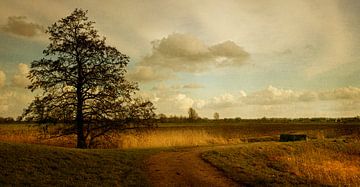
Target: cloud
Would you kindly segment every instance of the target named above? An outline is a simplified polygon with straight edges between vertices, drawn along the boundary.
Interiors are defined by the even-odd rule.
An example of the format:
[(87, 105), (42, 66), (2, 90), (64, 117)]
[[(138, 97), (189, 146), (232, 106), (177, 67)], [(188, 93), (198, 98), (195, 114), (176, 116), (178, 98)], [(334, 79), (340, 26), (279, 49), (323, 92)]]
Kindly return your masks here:
[(318, 98), (318, 93), (309, 91), (302, 93), (298, 96), (298, 100), (303, 102), (307, 102), (316, 101)]
[(235, 106), (240, 104), (240, 99), (235, 96), (234, 95), (229, 93), (225, 93), (225, 94), (218, 96), (213, 97), (207, 104), (206, 107), (215, 108), (219, 109), (220, 108), (226, 108)]
[(194, 100), (193, 99), (189, 97), (184, 94), (177, 94), (177, 95), (173, 97), (173, 99), (175, 106), (179, 108), (179, 109), (186, 110), (191, 107), (193, 106), (194, 102)]
[(324, 100), (360, 100), (360, 88), (354, 87), (348, 86), (350, 87), (338, 88), (331, 91), (327, 91), (321, 92), (319, 94), (319, 99)]
[(27, 77), (28, 73), (29, 73), (29, 69), (28, 65), (21, 63), (18, 66), (18, 70), (16, 74), (13, 76), (12, 80), (12, 84), (17, 87), (25, 87), (29, 85), (30, 83), (30, 81)]
[(223, 62), (230, 62), (228, 63), (235, 64), (242, 64), (245, 59), (248, 58), (249, 54), (241, 47), (232, 41), (225, 41), (225, 42), (212, 46), (209, 48), (213, 55), (222, 58), (220, 57), (227, 59), (226, 61), (223, 60)]
[(327, 101), (346, 100), (353, 101), (360, 100), (360, 88), (356, 87), (350, 87), (352, 86), (341, 88), (337, 88), (333, 90), (321, 91), (296, 91), (289, 89), (283, 89), (274, 87), (270, 85), (265, 89), (258, 91), (252, 93), (248, 96), (244, 98), (244, 102), (248, 104), (257, 105), (271, 105), (286, 104), (300, 102), (306, 102)]
[(191, 83), (189, 84), (183, 85), (182, 88), (189, 89), (195, 89), (204, 88), (204, 86), (200, 84), (196, 83)]
[(245, 91), (241, 90), (241, 91), (234, 93), (225, 93), (218, 96), (213, 97), (205, 101), (205, 105), (203, 108), (219, 109), (223, 109), (227, 108), (243, 106), (244, 104), (243, 102), (247, 95)]
[(172, 73), (165, 73), (160, 70), (155, 70), (151, 67), (147, 66), (136, 66), (135, 69), (134, 69), (127, 74), (128, 78), (135, 81), (144, 82), (156, 81), (161, 80), (168, 79), (171, 74)]
[(326, 101), (335, 102), (339, 100), (350, 102), (360, 101), (360, 88), (354, 87), (350, 87), (338, 88), (333, 90), (325, 91), (296, 91), (289, 89), (276, 88), (276, 87), (270, 85), (267, 88), (260, 90), (247, 94), (243, 91), (236, 93), (226, 93), (219, 96), (215, 96), (207, 101), (205, 107), (216, 108), (225, 108), (242, 106), (257, 105), (269, 106), (272, 105), (284, 105), (300, 103), (310, 103)]
[(42, 27), (41, 25), (34, 23), (28, 22), (26, 17), (24, 16), (15, 16), (11, 17), (8, 17), (7, 24), (2, 27), (1, 29), (2, 31), (16, 35), (27, 37), (34, 37), (43, 33), (44, 31), (43, 25)]
[(194, 36), (187, 34), (174, 33), (160, 40), (152, 42), (153, 47), (151, 55), (145, 57), (140, 63), (140, 65), (164, 68), (172, 70), (175, 72), (202, 72), (210, 68), (220, 64), (223, 66), (238, 65), (243, 64), (245, 60), (249, 57), (249, 53), (245, 51), (239, 46), (232, 41), (228, 41), (218, 44), (212, 46), (208, 46), (203, 42)]
[(161, 98), (157, 97), (155, 93), (146, 91), (140, 91), (136, 93), (137, 96), (142, 98), (146, 100), (148, 100), (156, 104), (160, 99)]
[(271, 117), (303, 117), (326, 116), (333, 117), (358, 115), (360, 103), (360, 88), (356, 87), (350, 87), (338, 88), (333, 90), (317, 91), (300, 91), (275, 87), (271, 85), (265, 88), (251, 92), (246, 92), (242, 90), (235, 92), (228, 92), (208, 98), (197, 98), (189, 92), (183, 92), (183, 85), (175, 86), (168, 86), (164, 84), (159, 84), (153, 87), (151, 91), (142, 91), (144, 96), (154, 102), (158, 113), (177, 115), (186, 115), (189, 107), (195, 108), (200, 115), (210, 117), (215, 111), (220, 113), (225, 117), (260, 117), (264, 116)]
[(1, 89), (4, 85), (5, 87), (6, 76), (4, 72), (0, 70), (0, 87)]
[(162, 113), (177, 115), (181, 115), (185, 114), (190, 106), (196, 109), (201, 109), (206, 105), (206, 101), (202, 99), (193, 98), (190, 93), (183, 89), (184, 85), (177, 85), (169, 86), (163, 83), (156, 85), (152, 87), (151, 91), (143, 90), (139, 92), (139, 95), (154, 102), (157, 109), (157, 112)]
[(34, 94), (30, 93), (30, 91), (19, 90), (12, 88), (8, 87), (5, 89), (0, 89), (0, 117), (5, 117), (9, 116), (11, 117), (15, 117), (22, 114), (24, 108), (30, 103), (34, 96)]
[(247, 96), (245, 101), (247, 104), (260, 105), (266, 105), (281, 104), (288, 103), (294, 101), (298, 98), (298, 94), (291, 90), (280, 89), (272, 86), (271, 85), (266, 88), (266, 89), (254, 92)]

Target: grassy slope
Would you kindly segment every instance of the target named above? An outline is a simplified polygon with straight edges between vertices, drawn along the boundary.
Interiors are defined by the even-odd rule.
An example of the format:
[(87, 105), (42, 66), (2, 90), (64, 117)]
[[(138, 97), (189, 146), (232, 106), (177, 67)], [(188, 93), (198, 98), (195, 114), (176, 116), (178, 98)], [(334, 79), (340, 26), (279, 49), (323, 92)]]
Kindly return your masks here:
[(129, 150), (125, 151), (119, 150), (84, 150), (35, 145), (7, 143), (0, 142), (0, 186), (7, 185), (14, 185), (51, 186), (56, 185), (67, 186), (71, 185), (92, 186), (147, 186), (147, 182), (144, 174), (142, 161), (145, 156), (155, 152), (150, 150)]
[(360, 143), (350, 144), (339, 142), (323, 142), (308, 142), (282, 143), (274, 142), (246, 144), (239, 148), (233, 148), (207, 152), (202, 155), (203, 159), (226, 173), (225, 174), (239, 183), (252, 186), (257, 185), (277, 186), (280, 185), (324, 185), (360, 185)]

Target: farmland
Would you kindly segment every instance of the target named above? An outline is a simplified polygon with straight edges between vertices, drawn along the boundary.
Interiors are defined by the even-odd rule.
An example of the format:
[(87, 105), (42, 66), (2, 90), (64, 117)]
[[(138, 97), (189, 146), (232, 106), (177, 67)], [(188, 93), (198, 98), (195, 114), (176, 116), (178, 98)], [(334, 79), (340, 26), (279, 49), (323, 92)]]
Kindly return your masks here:
[[(84, 150), (73, 149), (76, 140), (74, 136), (64, 136), (51, 139), (34, 125), (20, 124), (12, 124), (0, 125), (1, 157), (1, 173), (0, 184), (11, 185), (17, 185), (36, 184), (40, 186), (56, 184), (73, 185), (84, 185), (88, 184), (97, 185), (104, 184), (120, 186), (137, 185), (160, 185), (152, 182), (159, 178), (163, 181), (169, 181), (169, 185), (175, 179), (183, 181), (185, 185), (195, 184), (199, 185), (204, 184), (202, 179), (191, 178), (189, 173), (197, 173), (193, 165), (201, 164), (197, 166), (204, 172), (214, 173), (218, 172), (237, 184), (254, 185), (288, 185), (305, 184), (328, 185), (359, 185), (360, 157), (359, 137), (360, 126), (357, 122), (349, 123), (326, 123), (314, 122), (310, 123), (250, 122), (239, 122), (212, 121), (196, 123), (160, 123), (158, 128), (130, 130), (117, 134), (111, 134), (98, 142), (96, 149)], [(294, 142), (278, 142), (281, 133), (299, 133), (308, 135), (308, 141)], [(81, 179), (87, 179), (85, 184)], [(17, 158), (13, 155), (22, 155)], [(81, 161), (86, 160), (88, 165)], [(198, 176), (206, 176), (199, 174), (194, 174)], [(78, 176), (73, 175), (80, 172)]]
[(339, 186), (360, 185), (360, 142), (354, 142), (348, 143), (333, 141), (314, 141), (310, 142), (282, 143), (273, 142), (271, 143), (257, 143), (245, 145), (237, 148), (231, 148), (207, 152), (202, 154), (202, 158), (221, 170), (229, 177), (241, 184), (248, 185), (266, 185), (270, 186), (287, 185), (304, 185), (308, 184), (319, 185), (335, 185)]
[(1, 15), (0, 34), (0, 186), (209, 186), (360, 186), (360, 52), (360, 0), (296, 1), (128, 1), (49, 1), (0, 0)]
[[(185, 123), (160, 123), (158, 128), (130, 130), (110, 135), (101, 139), (97, 143), (98, 148), (150, 148), (163, 147), (186, 146), (213, 145), (236, 144), (245, 142), (273, 141), (277, 141), (281, 133), (300, 133), (307, 134), (309, 139), (324, 139), (347, 138), (357, 137), (360, 130), (360, 126), (356, 122), (350, 123), (287, 123), (273, 122), (269, 123), (253, 122), (239, 122), (237, 123), (220, 121), (218, 122)], [(64, 147), (75, 147), (75, 136), (63, 136), (54, 138), (50, 138), (45, 134), (36, 125), (16, 124), (0, 125), (0, 141), (36, 144), (41, 144)]]
[(130, 186), (140, 186), (148, 182), (142, 168), (142, 159), (146, 156), (150, 154), (156, 153), (156, 150), (84, 150), (65, 148), (37, 145), (10, 143), (0, 142), (0, 186), (52, 186), (56, 185), (67, 186)]

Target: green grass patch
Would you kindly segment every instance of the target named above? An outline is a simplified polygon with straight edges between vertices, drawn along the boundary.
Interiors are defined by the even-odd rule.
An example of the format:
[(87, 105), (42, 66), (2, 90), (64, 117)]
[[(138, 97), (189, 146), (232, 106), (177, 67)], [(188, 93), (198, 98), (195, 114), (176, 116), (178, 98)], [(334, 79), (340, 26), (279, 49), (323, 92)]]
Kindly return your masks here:
[(299, 185), (328, 185), (345, 186), (349, 185), (360, 186), (360, 142), (347, 143), (342, 141), (311, 141), (309, 142), (280, 143), (278, 142), (253, 143), (234, 148), (211, 151), (202, 154), (202, 158), (224, 172), (229, 177), (241, 184), (246, 185), (286, 186)]
[(86, 150), (63, 148), (38, 145), (7, 143), (0, 142), (0, 186), (6, 185), (17, 186), (25, 186), (29, 185), (34, 186), (80, 186), (148, 186), (144, 171), (143, 158), (158, 151), (156, 150)]

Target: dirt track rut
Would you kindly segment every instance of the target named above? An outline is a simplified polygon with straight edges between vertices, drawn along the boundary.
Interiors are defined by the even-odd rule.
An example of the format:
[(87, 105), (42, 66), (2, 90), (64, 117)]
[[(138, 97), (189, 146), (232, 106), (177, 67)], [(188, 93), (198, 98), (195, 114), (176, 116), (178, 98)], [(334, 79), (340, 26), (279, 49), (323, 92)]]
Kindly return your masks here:
[(216, 186), (220, 187), (231, 186), (240, 186), (230, 179), (223, 175), (224, 174), (201, 159), (201, 152), (217, 149), (220, 147), (206, 147), (204, 148), (190, 148), (181, 150), (174, 152), (164, 152), (157, 154), (153, 155), (147, 159), (146, 164), (147, 164), (148, 176), (152, 186)]

